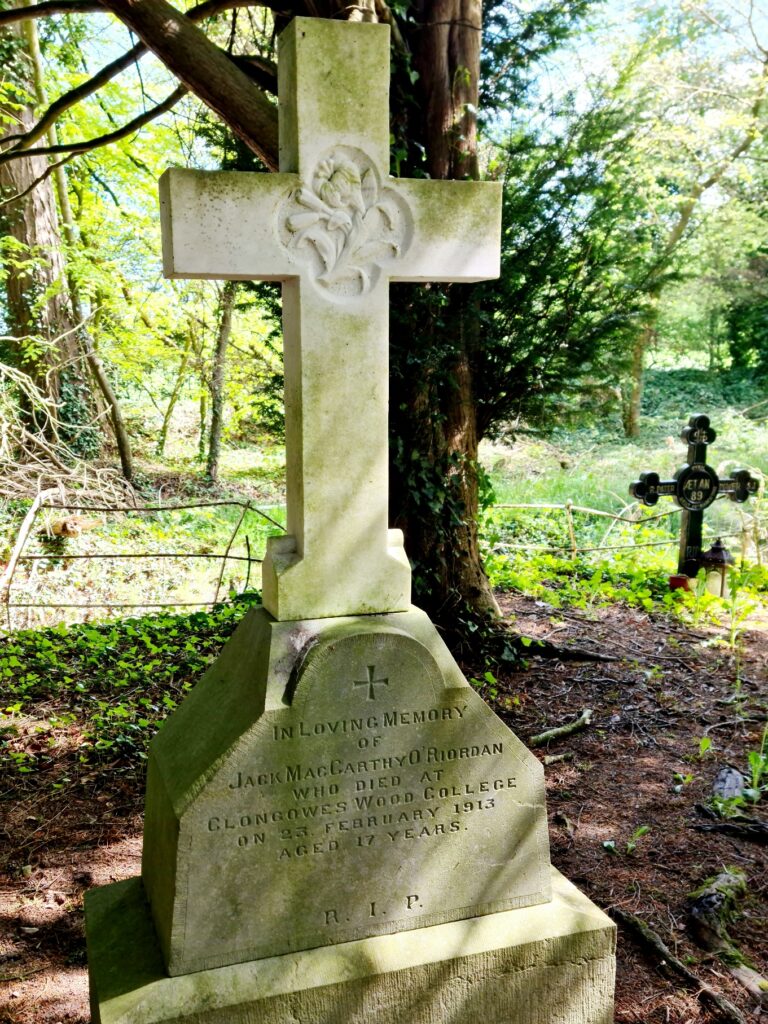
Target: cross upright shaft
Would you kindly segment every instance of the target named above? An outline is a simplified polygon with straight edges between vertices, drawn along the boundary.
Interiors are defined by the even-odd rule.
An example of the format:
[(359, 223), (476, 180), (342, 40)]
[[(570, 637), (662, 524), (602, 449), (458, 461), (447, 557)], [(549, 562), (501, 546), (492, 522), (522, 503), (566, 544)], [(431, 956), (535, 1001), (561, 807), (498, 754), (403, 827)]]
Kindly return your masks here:
[(410, 603), (410, 571), (399, 531), (388, 531), (388, 281), (475, 281), (499, 275), (500, 183), (389, 179), (389, 30), (387, 26), (295, 18), (279, 40), (280, 174), (170, 170), (161, 179), (165, 273), (169, 276), (275, 280), (283, 281), (288, 535), (270, 540), (263, 570), (264, 605), (278, 620), (405, 611)]

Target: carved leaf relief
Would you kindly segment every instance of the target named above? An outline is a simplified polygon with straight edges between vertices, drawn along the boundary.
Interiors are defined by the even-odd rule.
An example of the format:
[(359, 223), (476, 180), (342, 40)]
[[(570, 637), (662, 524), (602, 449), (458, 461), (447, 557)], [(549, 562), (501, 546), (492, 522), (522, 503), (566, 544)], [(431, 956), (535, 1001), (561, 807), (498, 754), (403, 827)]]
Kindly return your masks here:
[(397, 259), (407, 249), (412, 233), (412, 218), (406, 203), (396, 190), (381, 183), (375, 167), (364, 153), (351, 147), (340, 147), (317, 163), (310, 181), (293, 193), (282, 212), (283, 238), (286, 245), (308, 262), (311, 276), (332, 297), (339, 299), (365, 294), (376, 283), (382, 265)]

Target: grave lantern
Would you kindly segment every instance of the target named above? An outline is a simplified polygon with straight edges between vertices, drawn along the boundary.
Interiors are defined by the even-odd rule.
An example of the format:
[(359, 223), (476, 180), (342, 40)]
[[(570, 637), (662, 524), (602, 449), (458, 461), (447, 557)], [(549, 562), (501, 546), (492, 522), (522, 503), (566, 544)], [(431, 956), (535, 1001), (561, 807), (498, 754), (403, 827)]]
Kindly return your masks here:
[(707, 589), (712, 593), (720, 597), (726, 596), (726, 581), (730, 567), (734, 564), (733, 556), (718, 537), (711, 548), (701, 554), (700, 559), (700, 565), (706, 572)]

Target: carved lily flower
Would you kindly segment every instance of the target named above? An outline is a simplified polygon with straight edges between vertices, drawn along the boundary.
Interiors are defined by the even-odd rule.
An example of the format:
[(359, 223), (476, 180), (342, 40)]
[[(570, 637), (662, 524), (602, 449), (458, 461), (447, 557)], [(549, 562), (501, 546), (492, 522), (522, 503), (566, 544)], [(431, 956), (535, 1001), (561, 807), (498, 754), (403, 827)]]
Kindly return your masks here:
[(329, 230), (342, 230), (348, 233), (352, 228), (352, 220), (348, 214), (343, 210), (336, 210), (328, 220), (327, 226)]
[(290, 216), (286, 222), (288, 229), (292, 232), (301, 231), (318, 223), (322, 220), (322, 215), (314, 212), (308, 213), (301, 213)]
[(335, 160), (324, 160), (318, 166), (315, 178), (316, 192), (327, 205), (335, 209), (346, 207), (362, 215), (365, 209), (361, 185), (361, 176), (358, 167), (350, 161), (342, 158)]

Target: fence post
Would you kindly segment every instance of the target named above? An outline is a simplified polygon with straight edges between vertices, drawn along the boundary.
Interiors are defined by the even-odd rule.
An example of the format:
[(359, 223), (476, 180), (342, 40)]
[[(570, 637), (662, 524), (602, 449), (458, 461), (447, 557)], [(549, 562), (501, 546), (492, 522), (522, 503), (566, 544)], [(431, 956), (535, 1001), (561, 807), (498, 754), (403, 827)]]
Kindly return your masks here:
[(41, 505), (49, 498), (58, 493), (58, 488), (41, 491), (33, 501), (23, 521), (4, 573), (0, 579), (0, 602), (6, 606), (6, 612), (9, 630), (11, 626), (10, 611), (10, 589), (17, 564)]
[(573, 501), (569, 498), (565, 504), (565, 508), (571, 547), (572, 556), (575, 560), (578, 552), (574, 524), (572, 508), (573, 508)]

